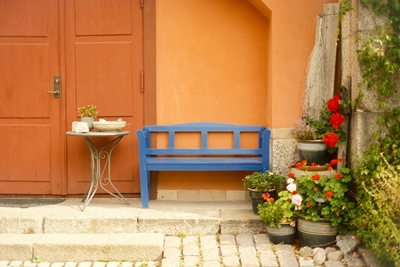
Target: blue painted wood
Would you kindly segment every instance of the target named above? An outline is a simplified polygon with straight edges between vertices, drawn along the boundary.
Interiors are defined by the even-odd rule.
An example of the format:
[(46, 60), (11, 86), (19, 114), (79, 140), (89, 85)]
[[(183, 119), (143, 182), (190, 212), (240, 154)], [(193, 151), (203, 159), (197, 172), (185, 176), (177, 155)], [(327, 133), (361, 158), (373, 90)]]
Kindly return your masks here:
[[(146, 126), (142, 129), (137, 131), (139, 150), (140, 180), (142, 208), (148, 208), (150, 196), (150, 171), (228, 171), (232, 170), (243, 171), (259, 171), (264, 172), (269, 169), (270, 165), (269, 151), (271, 131), (263, 126), (255, 126), (228, 124), (208, 122), (191, 123), (168, 125), (160, 125)], [(185, 132), (197, 132), (201, 134), (201, 148), (175, 148), (175, 141), (176, 133), (182, 133)], [(233, 133), (234, 140), (232, 148), (208, 148), (208, 133), (220, 133), (218, 132)], [(241, 148), (240, 143), (241, 133), (253, 133), (258, 133), (258, 148)], [(150, 145), (150, 135), (158, 133), (168, 133), (168, 148), (152, 148)]]

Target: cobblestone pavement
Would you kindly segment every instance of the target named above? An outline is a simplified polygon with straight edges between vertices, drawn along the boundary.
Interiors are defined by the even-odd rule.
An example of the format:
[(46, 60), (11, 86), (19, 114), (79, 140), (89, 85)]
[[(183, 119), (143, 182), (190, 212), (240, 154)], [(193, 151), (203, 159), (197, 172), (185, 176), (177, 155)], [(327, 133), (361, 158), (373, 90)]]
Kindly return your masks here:
[(127, 261), (115, 262), (95, 261), (97, 262), (38, 262), (42, 259), (37, 258), (35, 262), (23, 260), (19, 261), (12, 261), (0, 260), (0, 267), (8, 266), (43, 267), (139, 267), (151, 266), (174, 267), (188, 267), (192, 266), (213, 267), (293, 267), (298, 266), (295, 254), (291, 245), (272, 245), (269, 241), (267, 234), (223, 234), (219, 235), (211, 235), (165, 236), (163, 259), (158, 262), (131, 262)]

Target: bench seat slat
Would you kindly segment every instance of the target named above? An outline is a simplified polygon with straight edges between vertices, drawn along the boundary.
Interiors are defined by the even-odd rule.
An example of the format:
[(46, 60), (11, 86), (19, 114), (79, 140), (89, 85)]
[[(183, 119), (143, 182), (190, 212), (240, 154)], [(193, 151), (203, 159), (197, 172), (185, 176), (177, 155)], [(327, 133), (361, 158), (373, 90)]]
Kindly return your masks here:
[(201, 170), (207, 170), (211, 171), (216, 170), (226, 171), (231, 170), (261, 170), (262, 162), (262, 158), (146, 158), (146, 171), (178, 170), (176, 171), (182, 170), (192, 171)]

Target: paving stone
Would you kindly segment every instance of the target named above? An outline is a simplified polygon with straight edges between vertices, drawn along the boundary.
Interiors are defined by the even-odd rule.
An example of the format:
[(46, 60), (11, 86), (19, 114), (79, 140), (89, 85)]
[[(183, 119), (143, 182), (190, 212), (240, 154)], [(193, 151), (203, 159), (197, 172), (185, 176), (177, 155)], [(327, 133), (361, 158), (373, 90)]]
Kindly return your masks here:
[(186, 244), (188, 245), (184, 245), (183, 250), (183, 255), (186, 256), (198, 256), (200, 255), (199, 250), (199, 248), (197, 244)]
[(179, 260), (181, 256), (181, 250), (177, 248), (174, 248), (166, 247), (164, 250), (163, 258), (172, 259), (177, 259)]
[(10, 264), (10, 266), (22, 266), (23, 262), (21, 261), (12, 261), (8, 264)]
[(218, 261), (219, 259), (219, 252), (217, 248), (213, 248), (215, 249), (206, 249), (202, 250), (202, 257), (204, 261)]
[(63, 262), (55, 262), (51, 264), (51, 267), (63, 267), (65, 263)]
[(198, 237), (196, 236), (187, 236), (183, 238), (182, 243), (185, 245), (193, 244), (196, 245), (198, 244)]
[(51, 265), (51, 263), (49, 262), (41, 262), (39, 263), (38, 263), (37, 267), (50, 267)]
[(270, 240), (269, 239), (267, 234), (254, 234), (253, 239), (254, 239), (254, 243), (257, 245), (271, 244)]
[(236, 236), (236, 242), (238, 247), (244, 247), (249, 246), (254, 247), (253, 235), (251, 234), (239, 234), (237, 235)]
[[(78, 267), (91, 267), (92, 263), (93, 262), (80, 262), (78, 265)], [(115, 263), (111, 262), (110, 262), (106, 265), (109, 267), (115, 267), (120, 263), (118, 262), (116, 266)]]
[(259, 267), (260, 264), (258, 259), (255, 257), (241, 257), (241, 267)]
[(104, 262), (100, 262), (96, 261), (93, 265), (93, 267), (103, 267), (108, 263)]
[(220, 247), (222, 256), (230, 256), (232, 255), (237, 256), (237, 252), (238, 253), (236, 245), (221, 245)]
[(180, 260), (170, 259), (162, 259), (161, 263), (162, 267), (175, 267), (180, 266)]
[(219, 238), (221, 246), (222, 245), (231, 245), (236, 243), (235, 240), (235, 239), (234, 235), (228, 234), (221, 234)]
[(200, 245), (202, 249), (208, 249), (217, 248), (218, 246), (217, 240), (215, 235), (210, 235), (208, 236), (204, 236), (200, 237)]
[(267, 251), (265, 251), (261, 252), (259, 257), (260, 261), (262, 267), (278, 267), (279, 265), (273, 251), (271, 250)]
[(255, 257), (256, 255), (256, 250), (254, 246), (250, 247), (239, 247), (238, 249), (241, 256), (242, 257)]
[(198, 266), (200, 259), (198, 256), (185, 256), (184, 261), (184, 263), (185, 267), (194, 266)]
[(165, 247), (169, 247), (180, 248), (181, 244), (181, 239), (180, 237), (172, 236), (166, 236), (164, 240), (164, 243)]
[(219, 261), (205, 261), (204, 260), (203, 265), (202, 267), (221, 267), (221, 265)]
[(238, 257), (233, 255), (228, 255), (230, 256), (223, 256), (222, 261), (225, 267), (236, 267), (240, 265), (239, 259)]
[(27, 261), (26, 260), (23, 264), (24, 267), (33, 267), (37, 265), (37, 263), (35, 262)]
[(275, 245), (276, 248), (279, 261), (280, 267), (291, 267), (298, 266), (298, 262), (297, 261), (292, 247), (290, 246), (292, 245)]

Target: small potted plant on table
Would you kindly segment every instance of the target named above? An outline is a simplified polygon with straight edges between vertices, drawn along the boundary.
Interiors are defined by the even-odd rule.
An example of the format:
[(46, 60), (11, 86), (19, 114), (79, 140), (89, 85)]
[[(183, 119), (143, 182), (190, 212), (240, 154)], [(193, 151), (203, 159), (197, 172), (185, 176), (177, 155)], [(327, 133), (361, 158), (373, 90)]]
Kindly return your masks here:
[(78, 111), (81, 117), (81, 121), (86, 122), (87, 122), (90, 130), (93, 129), (93, 122), (94, 120), (97, 116), (98, 112), (96, 106), (92, 104), (87, 105), (89, 106), (85, 106), (78, 108)]
[(267, 230), (270, 241), (274, 244), (284, 243), (285, 244), (290, 244), (293, 242), (296, 231), (296, 218), (295, 211), (301, 208), (302, 197), (297, 192), (297, 187), (293, 180), (295, 179), (289, 177), (287, 180), (287, 184), (286, 189), (278, 193), (279, 198), (276, 200), (268, 193), (264, 193), (263, 198), (267, 201), (258, 205), (259, 217), (267, 224)]
[(263, 173), (259, 172), (255, 172), (252, 174), (247, 176), (243, 179), (244, 189), (249, 191), (249, 195), (252, 201), (252, 205), (253, 213), (258, 214), (257, 205), (264, 202), (262, 198), (262, 194), (267, 192), (276, 197), (279, 192), (283, 189), (286, 178), (279, 174), (268, 171)]

